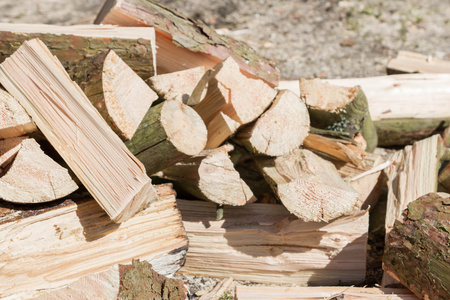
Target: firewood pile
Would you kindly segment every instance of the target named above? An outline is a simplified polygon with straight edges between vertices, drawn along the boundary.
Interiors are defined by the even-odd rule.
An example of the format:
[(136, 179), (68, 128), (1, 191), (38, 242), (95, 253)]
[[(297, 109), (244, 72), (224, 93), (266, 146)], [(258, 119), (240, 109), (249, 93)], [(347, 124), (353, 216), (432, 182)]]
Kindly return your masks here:
[[(215, 289), (200, 299), (219, 299), (235, 280), (296, 286), (292, 287), (235, 286), (235, 299), (339, 299), (357, 297), (367, 299), (450, 299), (449, 196), (441, 193), (450, 191), (449, 139), (450, 105), (450, 63), (431, 59), (404, 51), (388, 65), (393, 75), (369, 78), (281, 81), (276, 66), (243, 43), (221, 35), (200, 22), (192, 20), (151, 0), (107, 0), (93, 25), (59, 26), (36, 24), (0, 24), (0, 264), (0, 296), (10, 299), (188, 299), (189, 293), (180, 280), (170, 279), (175, 273), (225, 278)], [(387, 197), (383, 287), (355, 288), (365, 281), (370, 212), (382, 196)], [(387, 288), (400, 283), (409, 289)]]

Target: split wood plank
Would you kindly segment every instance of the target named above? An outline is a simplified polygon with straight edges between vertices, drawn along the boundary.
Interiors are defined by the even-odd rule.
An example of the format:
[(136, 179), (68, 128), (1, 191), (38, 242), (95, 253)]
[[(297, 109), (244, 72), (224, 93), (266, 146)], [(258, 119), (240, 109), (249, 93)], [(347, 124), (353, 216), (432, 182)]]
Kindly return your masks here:
[(414, 52), (406, 51), (402, 50), (398, 52), (397, 57), (389, 61), (386, 68), (389, 75), (393, 74), (412, 73), (450, 73), (450, 61), (440, 60), (433, 57)]
[(292, 215), (281, 205), (253, 203), (240, 207), (225, 206), (222, 220), (216, 220), (216, 205), (209, 202), (177, 200), (189, 241), (189, 250), (184, 267), (179, 272), (186, 274), (224, 278), (232, 277), (236, 280), (242, 280), (265, 283), (322, 285), (351, 284), (363, 281), (365, 277), (366, 261), (366, 247), (368, 227), (368, 213), (363, 211), (351, 216), (338, 219), (328, 223), (304, 222)]
[(239, 173), (235, 169), (228, 155), (234, 148), (230, 145), (226, 145), (212, 150), (205, 150), (193, 157), (180, 162), (156, 174), (160, 177), (174, 181), (174, 186), (198, 198), (211, 201), (221, 205), (225, 204), (228, 205), (240, 206), (250, 202), (257, 201), (247, 184), (241, 178)]
[[(450, 74), (402, 74), (400, 75), (380, 76), (374, 77), (324, 80), (332, 84), (350, 87), (360, 85), (367, 97), (371, 116), (376, 128), (380, 146), (397, 146), (411, 144), (415, 141), (428, 137), (450, 125)], [(293, 81), (281, 81), (279, 88), (292, 90), (298, 95), (300, 94), (298, 80)]]
[(374, 288), (362, 288), (349, 286), (323, 287), (280, 287), (250, 286), (237, 285), (236, 287), (235, 300), (258, 300), (262, 299), (269, 300), (299, 300), (303, 299), (312, 300), (336, 299), (355, 300), (359, 299), (394, 300), (420, 300), (412, 293), (406, 289)]
[(332, 163), (321, 158), (307, 149), (298, 149), (287, 155), (275, 158), (259, 157), (255, 158), (257, 164), (263, 174), (277, 196), (287, 209), (297, 217), (307, 222), (311, 221), (316, 222), (325, 221), (329, 221), (342, 216), (351, 214), (358, 210), (357, 205), (359, 198), (359, 194), (346, 182), (341, 177)]
[(0, 178), (0, 199), (16, 203), (40, 203), (62, 198), (74, 192), (78, 187), (69, 174), (68, 170), (61, 166), (48, 156), (41, 150), (40, 146), (34, 139), (17, 137), (19, 138), (0, 140), (0, 153), (2, 153), (8, 145), (13, 152), (18, 148), (18, 150), (11, 164), (5, 172)]
[(236, 133), (235, 140), (246, 148), (250, 153), (262, 154), (270, 156), (281, 156), (287, 154), (295, 149), (300, 147), (308, 134), (310, 123), (310, 119), (308, 111), (303, 101), (291, 91), (287, 90), (283, 90), (279, 92), (269, 108), (255, 121), (243, 127)]
[[(441, 157), (444, 153), (444, 148), (442, 140), (438, 134), (415, 143), (411, 146), (407, 146), (401, 151), (396, 152), (391, 159), (392, 163), (386, 170), (389, 183), (385, 226), (387, 235), (391, 231), (396, 220), (400, 218), (402, 213), (407, 207), (409, 203), (426, 194), (437, 191), (438, 183), (438, 171), (440, 167), (440, 161)], [(387, 286), (396, 282), (396, 281), (385, 273), (383, 279), (383, 285)]]
[(201, 21), (195, 21), (153, 0), (107, 0), (93, 23), (100, 24), (114, 24), (122, 26), (150, 26), (156, 29), (156, 44), (159, 49), (157, 53), (158, 66), (158, 74), (164, 74), (202, 66), (208, 69), (230, 56), (237, 61), (240, 67), (246, 74), (255, 76), (264, 80), (273, 86), (278, 84), (279, 72), (274, 63), (261, 56), (244, 43), (238, 41), (226, 36), (221, 36)]
[(115, 223), (125, 221), (154, 200), (157, 196), (143, 165), (131, 154), (121, 140), (111, 129), (83, 93), (77, 84), (72, 81), (60, 63), (40, 40), (36, 39), (24, 43), (17, 51), (0, 65), (0, 82), (21, 104), (34, 120), (38, 127), (80, 180)]
[(134, 258), (151, 262), (156, 272), (165, 275), (173, 275), (183, 263), (188, 243), (179, 212), (176, 207), (175, 194), (170, 185), (161, 185), (156, 187), (160, 198), (129, 220), (120, 224), (113, 223), (107, 215), (93, 199), (82, 198), (75, 201), (68, 200), (57, 205), (49, 205), (27, 209), (22, 206), (14, 206), (0, 201), (0, 207), (5, 211), (0, 218), (0, 259), (2, 263), (2, 272), (0, 272), (0, 297), (19, 293), (60, 287), (73, 282), (86, 275), (104, 271), (116, 264), (127, 264)]

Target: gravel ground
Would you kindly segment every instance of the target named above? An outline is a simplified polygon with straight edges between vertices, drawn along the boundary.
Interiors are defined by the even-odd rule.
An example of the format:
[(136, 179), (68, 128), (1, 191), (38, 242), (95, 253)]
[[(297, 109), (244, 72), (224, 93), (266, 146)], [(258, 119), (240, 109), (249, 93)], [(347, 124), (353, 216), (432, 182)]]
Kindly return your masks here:
[[(190, 17), (200, 19), (214, 28), (222, 30), (237, 39), (245, 41), (265, 56), (274, 60), (280, 69), (282, 77), (286, 79), (319, 77), (328, 78), (362, 77), (381, 75), (385, 74), (385, 66), (388, 60), (396, 55), (398, 50), (410, 50), (433, 56), (440, 59), (450, 59), (450, 1), (431, 0), (427, 1), (414, 0), (400, 1), (362, 0), (341, 1), (337, 0), (243, 0), (214, 1), (194, 0), (164, 0), (160, 2), (180, 11)], [(91, 22), (104, 0), (26, 0), (20, 1), (0, 0), (0, 22), (37, 22), (53, 24), (75, 24)]]
[[(180, 11), (190, 17), (200, 19), (212, 27), (228, 34), (237, 39), (245, 41), (265, 56), (274, 60), (278, 64), (283, 79), (293, 79), (301, 77), (343, 78), (384, 75), (386, 63), (400, 50), (409, 50), (433, 56), (440, 59), (450, 59), (450, 1), (431, 0), (427, 1), (413, 0), (400, 1), (360, 0), (341, 1), (337, 0), (236, 0), (221, 1), (182, 0), (164, 0), (160, 2)], [(0, 0), (0, 22), (26, 23), (71, 24), (92, 23), (104, 0), (24, 0), (20, 1)], [(218, 280), (209, 278), (179, 275), (187, 284), (192, 292), (210, 290)]]

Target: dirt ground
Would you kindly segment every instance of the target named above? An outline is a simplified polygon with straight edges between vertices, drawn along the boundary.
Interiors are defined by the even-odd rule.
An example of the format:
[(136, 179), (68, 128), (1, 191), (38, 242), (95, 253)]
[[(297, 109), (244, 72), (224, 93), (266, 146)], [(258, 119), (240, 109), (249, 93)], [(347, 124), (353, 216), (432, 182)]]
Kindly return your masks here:
[[(161, 2), (180, 11), (190, 17), (200, 19), (211, 26), (235, 38), (246, 42), (265, 56), (274, 60), (280, 69), (282, 78), (287, 79), (320, 77), (331, 78), (362, 77), (384, 75), (386, 63), (400, 50), (409, 50), (433, 56), (440, 59), (450, 59), (450, 1), (435, 0), (423, 1), (419, 0), (393, 1), (371, 0), (239, 0), (217, 1), (191, 0), (162, 0)], [(26, 23), (71, 24), (92, 23), (104, 0), (24, 0), (20, 1), (0, 0), (0, 22)], [(192, 292), (211, 289), (217, 280), (203, 277), (184, 277)], [(379, 237), (370, 247), (379, 254), (383, 247)], [(372, 269), (379, 270), (379, 255), (372, 263)], [(379, 278), (380, 272), (374, 274), (372, 280)]]

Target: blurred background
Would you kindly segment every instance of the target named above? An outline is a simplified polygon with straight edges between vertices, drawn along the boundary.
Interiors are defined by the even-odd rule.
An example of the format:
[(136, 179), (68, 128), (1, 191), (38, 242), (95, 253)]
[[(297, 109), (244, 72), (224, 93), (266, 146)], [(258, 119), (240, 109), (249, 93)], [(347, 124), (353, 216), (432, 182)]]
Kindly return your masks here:
[[(238, 0), (215, 1), (193, 0), (162, 0), (161, 3), (178, 10), (189, 17), (201, 20), (222, 33), (246, 42), (265, 56), (276, 61), (283, 79), (295, 79), (301, 77), (342, 78), (384, 75), (386, 63), (397, 54), (398, 50), (409, 50), (441, 59), (450, 59), (450, 0), (432, 0), (427, 1), (413, 0), (400, 1), (362, 0), (341, 1), (337, 0)], [(92, 23), (104, 0), (24, 0), (20, 1), (0, 0), (0, 22), (19, 23), (78, 24)]]

